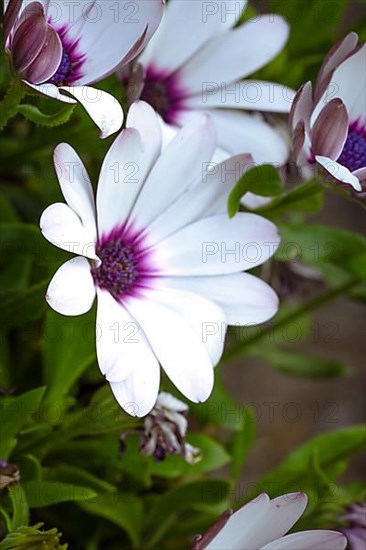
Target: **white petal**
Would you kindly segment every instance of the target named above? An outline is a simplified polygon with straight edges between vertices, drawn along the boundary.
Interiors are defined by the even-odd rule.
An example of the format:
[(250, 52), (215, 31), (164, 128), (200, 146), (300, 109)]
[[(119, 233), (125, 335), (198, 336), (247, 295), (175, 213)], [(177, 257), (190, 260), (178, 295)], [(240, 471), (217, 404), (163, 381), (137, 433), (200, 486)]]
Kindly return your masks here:
[(161, 407), (167, 408), (173, 410), (177, 412), (184, 412), (188, 411), (188, 405), (170, 394), (166, 392), (160, 392), (158, 396), (156, 404)]
[(182, 288), (198, 294), (207, 298), (215, 302), (224, 311), (227, 324), (243, 326), (260, 324), (270, 319), (277, 313), (279, 305), (278, 297), (271, 287), (260, 279), (252, 275), (246, 273), (228, 274), (227, 275), (206, 277), (172, 277), (163, 279), (163, 284), (175, 288)]
[(114, 382), (110, 383), (114, 395), (120, 405), (126, 412), (132, 416), (142, 417), (148, 414), (155, 405), (158, 394), (160, 382), (160, 368), (157, 360), (151, 359), (148, 364), (140, 363), (133, 371), (127, 379), (121, 382)]
[(153, 168), (139, 196), (131, 215), (132, 220), (140, 227), (145, 228), (189, 187), (201, 181), (202, 173), (202, 166), (206, 163), (211, 161), (216, 144), (216, 136), (213, 122), (205, 115), (200, 115), (189, 124), (180, 130), (172, 141), (167, 147)]
[(333, 160), (329, 158), (321, 156), (316, 156), (316, 161), (334, 178), (344, 183), (348, 184), (357, 191), (362, 191), (362, 187), (359, 180), (349, 169), (345, 167)]
[(141, 62), (146, 65), (151, 63), (160, 70), (166, 71), (169, 75), (183, 64), (216, 34), (236, 24), (246, 4), (246, 0), (224, 0), (219, 4), (202, 0), (169, 0), (164, 18), (155, 36), (141, 57)]
[(347, 540), (345, 536), (338, 532), (326, 530), (310, 530), (301, 532), (294, 533), (272, 542), (261, 548), (261, 550), (344, 550), (347, 545)]
[(133, 128), (139, 132), (142, 140), (142, 150), (143, 162), (141, 162), (139, 168), (141, 181), (143, 182), (161, 153), (162, 147), (162, 134), (159, 117), (152, 107), (143, 101), (139, 101), (132, 104), (128, 112), (126, 124), (126, 128)]
[(147, 300), (129, 300), (127, 306), (130, 312), (141, 325), (147, 337), (149, 342), (161, 365), (170, 379), (187, 398), (195, 402), (203, 402), (209, 397), (213, 386), (213, 368), (205, 347), (190, 324), (178, 314), (172, 310), (160, 304), (149, 297)]
[(141, 177), (144, 167), (140, 170), (142, 155), (142, 143), (140, 135), (135, 129), (129, 128), (122, 131), (113, 143), (108, 152), (105, 158), (101, 169), (97, 193), (97, 201), (98, 223), (100, 235), (109, 233), (115, 226), (120, 225), (126, 222), (132, 206), (143, 183)]
[(196, 54), (180, 71), (180, 77), (185, 88), (192, 93), (198, 93), (205, 89), (210, 84), (231, 83), (253, 73), (266, 64), (280, 52), (286, 43), (289, 31), (288, 25), (282, 17), (268, 14), (249, 21), (243, 25), (233, 30), (221, 34), (211, 41)]
[(190, 324), (196, 333), (197, 337), (204, 345), (210, 357), (213, 366), (217, 365), (222, 355), (224, 346), (227, 325), (223, 310), (211, 299), (204, 297), (198, 293), (188, 292), (189, 288), (189, 278), (187, 278), (188, 285), (185, 288), (184, 283), (180, 286), (174, 287), (174, 282), (170, 283), (168, 289), (165, 285), (165, 281), (158, 282), (152, 298), (177, 313)]
[(347, 109), (351, 123), (357, 121), (361, 125), (365, 125), (366, 121), (365, 103), (366, 89), (366, 73), (365, 69), (366, 63), (366, 44), (364, 44), (356, 53), (352, 55), (337, 68), (332, 75), (331, 82), (318, 104), (312, 116), (312, 121), (315, 121), (320, 111), (329, 100), (338, 97), (343, 101)]
[(213, 109), (208, 112), (215, 122), (218, 134), (218, 145), (231, 155), (243, 153), (251, 154), (255, 162), (259, 164), (263, 164), (268, 163), (280, 166), (284, 165), (288, 159), (290, 151), (289, 140), (286, 140), (281, 133), (268, 124), (264, 120), (259, 114), (253, 115), (241, 112), (226, 110)]
[(217, 214), (222, 214), (227, 212), (227, 199), (232, 189), (243, 173), (253, 162), (249, 155), (238, 155), (230, 158), (220, 163), (208, 162), (202, 166), (202, 180), (199, 184), (188, 190), (173, 203), (153, 222), (149, 226), (147, 237), (150, 247), (182, 228), (202, 218)]
[(140, 327), (136, 321), (129, 313), (123, 305), (119, 303), (105, 290), (98, 289), (97, 293), (98, 297), (97, 318), (97, 351), (98, 361), (101, 371), (109, 382), (119, 382), (125, 380), (131, 373), (141, 365), (149, 368), (156, 363), (156, 359)]
[(261, 494), (250, 502), (242, 507), (231, 516), (223, 528), (207, 547), (206, 550), (221, 550), (225, 549), (236, 550), (253, 550), (254, 547), (249, 543), (247, 545), (247, 539), (252, 534), (265, 527), (262, 522), (269, 507), (269, 498), (267, 494)]
[(76, 257), (63, 264), (54, 275), (47, 290), (46, 299), (49, 305), (56, 311), (64, 315), (71, 316), (80, 315), (85, 313), (91, 309), (95, 296), (95, 289), (89, 263), (84, 257)]
[(71, 95), (80, 102), (95, 123), (101, 130), (100, 136), (103, 140), (119, 130), (122, 125), (124, 117), (122, 108), (116, 98), (104, 91), (88, 86), (72, 86), (68, 87), (64, 86), (59, 89)]
[(46, 83), (37, 85), (24, 81), (27, 86), (40, 93), (47, 96), (65, 103), (72, 104), (76, 104), (77, 102), (76, 100), (60, 92), (60, 88), (56, 87), (53, 83)]
[(288, 113), (291, 108), (295, 93), (292, 89), (277, 83), (261, 81), (249, 80), (247, 81), (237, 82), (230, 85), (222, 86), (221, 82), (216, 85), (212, 84), (205, 87), (199, 95), (195, 95), (188, 98), (184, 101), (185, 108), (195, 108), (204, 109), (216, 107), (221, 108), (242, 109), (246, 109), (258, 111), (264, 111)]
[(84, 227), (76, 213), (67, 205), (63, 203), (56, 203), (51, 205), (43, 212), (40, 222), (40, 227), (43, 235), (53, 244), (64, 250), (92, 259), (97, 259), (95, 251), (95, 238), (94, 234)]
[(54, 164), (62, 192), (66, 201), (70, 207), (80, 218), (83, 225), (88, 232), (96, 239), (95, 205), (93, 189), (87, 172), (80, 158), (72, 147), (66, 143), (62, 143), (55, 148), (54, 155)]
[(162, 275), (187, 276), (228, 274), (250, 269), (262, 264), (272, 256), (279, 245), (280, 239), (276, 226), (268, 220), (254, 214), (240, 213), (231, 219), (224, 215), (215, 216), (201, 220), (184, 228), (161, 242), (153, 249), (154, 257)]
[(262, 528), (252, 532), (246, 543), (251, 548), (260, 548), (266, 544), (282, 536), (288, 532), (302, 515), (307, 505), (307, 496), (302, 493), (294, 493), (281, 496), (271, 500), (264, 516)]
[(79, 53), (87, 57), (81, 68), (83, 75), (77, 84), (90, 84), (99, 80), (114, 71), (146, 31), (147, 39), (151, 38), (162, 18), (164, 5), (161, 0), (136, 0), (132, 2), (128, 0), (103, 0), (103, 2), (75, 2), (75, 4), (49, 2), (49, 11), (54, 28), (66, 28), (66, 40), (71, 43), (77, 41), (77, 48)]

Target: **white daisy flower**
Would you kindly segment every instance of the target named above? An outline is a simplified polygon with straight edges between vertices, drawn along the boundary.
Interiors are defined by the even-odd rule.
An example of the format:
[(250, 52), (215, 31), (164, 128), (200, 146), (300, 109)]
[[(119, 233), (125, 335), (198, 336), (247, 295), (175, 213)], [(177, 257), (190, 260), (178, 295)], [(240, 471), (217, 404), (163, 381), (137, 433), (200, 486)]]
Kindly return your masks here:
[(169, 0), (163, 21), (154, 37), (137, 61), (140, 66), (132, 66), (130, 72), (122, 70), (121, 79), (128, 86), (132, 101), (139, 98), (149, 103), (162, 117), (166, 140), (170, 139), (176, 130), (198, 113), (209, 113), (215, 122), (218, 132), (218, 147), (228, 156), (243, 153), (251, 153), (256, 164), (271, 163), (281, 166), (286, 163), (289, 155), (289, 140), (265, 121), (262, 115), (247, 112), (255, 111), (289, 113), (294, 92), (279, 84), (254, 80), (242, 80), (261, 68), (274, 58), (285, 46), (289, 32), (289, 26), (281, 16), (265, 14), (247, 22), (239, 27), (235, 27), (246, 5), (246, 0), (224, 0), (220, 2), (208, 2), (204, 0)]
[(257, 215), (240, 213), (230, 220), (226, 212), (227, 197), (240, 174), (245, 170), (247, 156), (237, 156), (221, 164), (219, 170), (205, 171), (216, 148), (215, 127), (209, 117), (203, 115), (183, 128), (161, 154), (161, 129), (155, 112), (143, 101), (132, 106), (128, 115), (127, 126), (111, 146), (102, 165), (95, 204), (91, 185), (81, 160), (69, 145), (61, 144), (55, 150), (55, 162), (61, 188), (67, 204), (53, 204), (43, 213), (40, 224), (44, 236), (54, 244), (80, 255), (61, 266), (50, 283), (46, 300), (57, 311), (65, 315), (79, 315), (89, 310), (97, 295), (97, 354), (100, 367), (121, 406), (133, 415), (144, 416), (153, 408), (158, 394), (161, 365), (170, 379), (187, 398), (195, 402), (207, 400), (213, 386), (213, 369), (222, 355), (226, 324), (258, 324), (272, 317), (278, 309), (278, 298), (269, 286), (259, 279), (242, 271), (256, 267), (271, 258), (279, 243), (278, 229), (269, 221)]
[(46, 95), (67, 103), (75, 103), (79, 101), (102, 131), (101, 137), (106, 137), (120, 129), (123, 122), (123, 113), (121, 107), (115, 98), (103, 91), (90, 89), (89, 85), (99, 81), (133, 59), (143, 48), (151, 38), (161, 21), (164, 7), (163, 0), (112, 0), (79, 2), (40, 0), (31, 1), (21, 0), (5, 0), (4, 27), (5, 44), (11, 55), (14, 68), (23, 78), (29, 86)]
[(305, 510), (307, 503), (307, 496), (302, 493), (293, 493), (284, 495), (271, 500), (267, 494), (263, 493), (234, 513), (230, 512), (224, 514), (208, 531), (204, 536), (197, 536), (192, 550), (344, 550), (348, 544), (345, 536), (337, 531), (325, 530), (311, 530), (286, 534), (298, 520)]
[(319, 72), (317, 83), (313, 94), (311, 81), (304, 84), (297, 93), (292, 109), (290, 120), (293, 133), (294, 153), (299, 166), (306, 169), (318, 163), (338, 183), (346, 185), (360, 196), (364, 199), (366, 187), (366, 44), (358, 46), (358, 35), (352, 32), (336, 44), (327, 55)]

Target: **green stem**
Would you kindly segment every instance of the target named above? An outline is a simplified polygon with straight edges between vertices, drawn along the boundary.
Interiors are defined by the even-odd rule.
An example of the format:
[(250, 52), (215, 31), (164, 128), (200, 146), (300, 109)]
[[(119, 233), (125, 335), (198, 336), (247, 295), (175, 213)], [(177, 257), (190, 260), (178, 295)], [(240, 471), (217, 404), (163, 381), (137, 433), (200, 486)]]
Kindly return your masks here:
[(5, 127), (9, 120), (17, 114), (19, 106), (22, 100), (25, 95), (25, 90), (22, 84), (17, 80), (12, 80), (9, 86), (6, 94), (4, 98), (0, 103), (0, 131)]
[(299, 308), (283, 317), (281, 320), (274, 324), (264, 328), (260, 333), (257, 333), (252, 337), (233, 346), (223, 357), (222, 362), (230, 360), (238, 356), (248, 347), (263, 339), (267, 335), (287, 325), (302, 316), (312, 311), (321, 307), (349, 290), (359, 282), (357, 279), (352, 279), (341, 285), (328, 291)]

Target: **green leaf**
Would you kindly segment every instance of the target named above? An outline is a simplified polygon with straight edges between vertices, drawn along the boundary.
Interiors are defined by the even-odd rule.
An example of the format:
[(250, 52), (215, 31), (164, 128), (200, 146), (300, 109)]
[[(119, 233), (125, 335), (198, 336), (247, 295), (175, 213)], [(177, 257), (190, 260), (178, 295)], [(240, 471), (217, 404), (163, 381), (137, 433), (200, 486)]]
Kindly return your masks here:
[(68, 122), (70, 119), (76, 105), (69, 105), (65, 106), (60, 110), (55, 113), (48, 114), (41, 112), (39, 108), (33, 105), (27, 104), (23, 104), (18, 107), (18, 112), (30, 121), (38, 125), (51, 128), (59, 126)]
[(79, 317), (64, 317), (49, 309), (46, 317), (42, 347), (44, 371), (44, 378), (47, 385), (47, 393), (45, 399), (49, 402), (60, 403), (84, 371), (95, 359), (95, 324), (94, 311)]
[(203, 434), (195, 434), (191, 433), (188, 437), (188, 442), (199, 449), (201, 452), (202, 459), (194, 465), (190, 465), (185, 462), (181, 456), (169, 456), (164, 461), (158, 462), (150, 462), (150, 474), (160, 477), (175, 478), (184, 475), (194, 476), (217, 469), (227, 464), (230, 460), (230, 456), (224, 448), (217, 442), (213, 439)]
[(235, 482), (239, 477), (244, 466), (248, 452), (255, 440), (256, 429), (255, 424), (255, 412), (251, 406), (247, 406), (243, 408), (243, 417), (241, 423), (241, 429), (233, 434), (230, 444), (230, 450), (232, 458), (231, 471), (231, 477)]
[(1, 223), (3, 223), (16, 222), (18, 218), (17, 214), (14, 208), (10, 202), (4, 195), (3, 193), (0, 193), (0, 205), (1, 219)]
[(139, 499), (136, 495), (118, 492), (113, 494), (100, 494), (94, 501), (86, 502), (80, 502), (79, 506), (84, 510), (90, 514), (96, 515), (110, 521), (122, 529), (127, 532), (135, 548), (139, 546), (140, 534), (143, 516), (143, 510), (142, 505)]
[(73, 465), (63, 464), (58, 466), (46, 469), (44, 475), (47, 480), (55, 480), (67, 483), (69, 483), (85, 487), (88, 487), (98, 493), (103, 493), (107, 492), (110, 493), (117, 490), (114, 486), (103, 479), (94, 475), (88, 471)]
[(242, 417), (241, 415), (242, 411), (241, 405), (234, 400), (223, 384), (220, 378), (219, 370), (216, 368), (215, 377), (215, 382), (213, 390), (210, 397), (206, 402), (198, 404), (190, 403), (190, 410), (201, 424), (206, 425), (213, 425), (221, 427), (228, 430), (240, 430)]
[(288, 375), (314, 379), (333, 378), (346, 375), (348, 372), (347, 366), (342, 361), (318, 357), (304, 352), (296, 351), (287, 348), (261, 345), (252, 348), (250, 351), (251, 356), (266, 360), (275, 369)]
[(3, 253), (2, 258), (6, 260), (13, 255), (19, 256), (24, 258), (29, 256), (35, 264), (48, 268), (50, 274), (54, 273), (61, 264), (70, 257), (67, 253), (49, 243), (41, 234), (39, 227), (31, 224), (19, 223), (0, 223), (0, 246)]
[(365, 280), (366, 268), (366, 258), (365, 254), (366, 240), (363, 236), (345, 230), (332, 227), (319, 225), (299, 224), (287, 225), (284, 224), (279, 226), (281, 237), (281, 243), (275, 257), (280, 261), (302, 261), (319, 267), (323, 264), (329, 263), (339, 266), (344, 270), (361, 280)]
[[(289, 487), (293, 490), (299, 490), (306, 491), (307, 487), (312, 485), (310, 466), (314, 452), (316, 452), (319, 459), (319, 467), (324, 471), (343, 460), (348, 459), (356, 452), (364, 447), (366, 440), (366, 430), (364, 425), (356, 425), (354, 426), (323, 434), (318, 435), (304, 445), (293, 451), (290, 455), (280, 466), (270, 473), (264, 476), (257, 484), (261, 491), (269, 492), (273, 496), (273, 490), (277, 496), (287, 492)], [(254, 497), (258, 491), (255, 489), (248, 496), (248, 500)]]
[(36, 320), (42, 316), (46, 308), (45, 294), (49, 281), (48, 279), (42, 281), (23, 290), (12, 291), (8, 291), (6, 295), (1, 294), (0, 307), (0, 315), (3, 320), (3, 327), (6, 328), (21, 326), (29, 322)]
[(44, 524), (40, 523), (31, 527), (20, 527), (15, 531), (8, 534), (0, 544), (0, 550), (67, 550), (67, 544), (61, 545), (60, 540), (62, 535), (56, 531), (58, 529), (51, 529), (47, 531), (41, 531), (40, 528)]
[(229, 484), (227, 481), (215, 479), (217, 480), (210, 480), (198, 481), (181, 485), (162, 495), (157, 500), (146, 520), (146, 530), (149, 534), (149, 543), (146, 548), (156, 548), (158, 543), (164, 535), (166, 531), (183, 510), (188, 510), (192, 511), (197, 510), (209, 511), (215, 505), (222, 504), (226, 507), (229, 491)]
[(316, 212), (321, 208), (322, 202), (323, 186), (317, 180), (311, 180), (297, 186), (293, 189), (284, 193), (280, 196), (275, 198), (268, 204), (256, 209), (256, 212), (262, 214), (273, 217), (291, 211), (298, 210), (308, 212)]
[(271, 165), (267, 165), (263, 165), (257, 166), (245, 172), (236, 184), (229, 196), (228, 201), (228, 208), (229, 216), (232, 217), (236, 214), (239, 209), (241, 198), (248, 192), (252, 192), (258, 195), (270, 197), (280, 194), (282, 190), (282, 182), (278, 171)]
[(17, 465), (20, 471), (20, 475), (22, 482), (28, 481), (41, 478), (41, 465), (38, 459), (34, 455), (26, 454), (17, 459)]
[(0, 414), (2, 426), (2, 440), (1, 455), (3, 460), (7, 460), (16, 442), (16, 437), (20, 430), (32, 420), (34, 415), (37, 411), (45, 391), (44, 386), (30, 391), (19, 396), (9, 398), (0, 403)]
[(30, 508), (37, 508), (54, 505), (63, 502), (91, 500), (98, 495), (90, 488), (71, 484), (54, 481), (40, 480), (33, 480), (25, 483), (23, 486)]
[(29, 509), (25, 493), (22, 487), (19, 483), (11, 485), (8, 488), (9, 495), (12, 503), (13, 510), (13, 514), (11, 522), (12, 530), (16, 530), (18, 528), (22, 526), (27, 526), (29, 521)]

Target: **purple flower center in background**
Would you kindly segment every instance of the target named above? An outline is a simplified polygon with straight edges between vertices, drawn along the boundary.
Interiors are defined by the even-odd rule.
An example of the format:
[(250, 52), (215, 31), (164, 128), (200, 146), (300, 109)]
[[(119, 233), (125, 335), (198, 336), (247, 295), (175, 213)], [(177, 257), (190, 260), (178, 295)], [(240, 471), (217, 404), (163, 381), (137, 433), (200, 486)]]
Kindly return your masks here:
[(150, 104), (161, 116), (166, 123), (173, 124), (177, 122), (177, 116), (184, 107), (184, 99), (188, 96), (182, 88), (179, 82), (179, 78), (177, 73), (169, 75), (150, 66), (146, 72), (144, 84), (140, 99)]
[(348, 168), (352, 172), (366, 166), (366, 128), (359, 128), (356, 124), (352, 124), (349, 129), (348, 136), (341, 154), (337, 161), (340, 164)]
[(67, 86), (75, 84), (83, 75), (81, 68), (85, 61), (86, 56), (78, 51), (78, 40), (73, 42), (67, 38), (67, 26), (64, 26), (59, 29), (55, 29), (59, 36), (60, 37), (63, 49), (61, 61), (56, 73), (49, 79), (49, 82), (57, 86)]
[(109, 291), (112, 296), (117, 300), (121, 300), (123, 296), (135, 294), (138, 289), (144, 287), (148, 287), (147, 279), (152, 277), (156, 274), (152, 266), (151, 258), (149, 252), (143, 249), (141, 245), (142, 239), (138, 234), (134, 236), (127, 230), (123, 226), (115, 229), (107, 236), (102, 238), (98, 243), (96, 247), (96, 252), (102, 264), (90, 268), (95, 285), (102, 289)]

